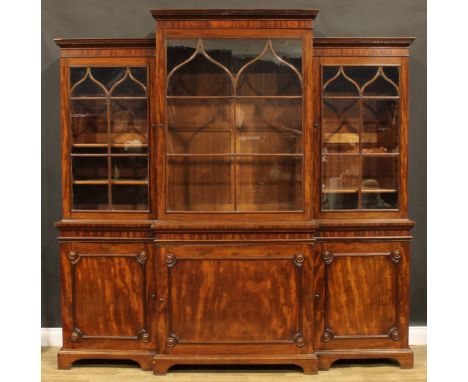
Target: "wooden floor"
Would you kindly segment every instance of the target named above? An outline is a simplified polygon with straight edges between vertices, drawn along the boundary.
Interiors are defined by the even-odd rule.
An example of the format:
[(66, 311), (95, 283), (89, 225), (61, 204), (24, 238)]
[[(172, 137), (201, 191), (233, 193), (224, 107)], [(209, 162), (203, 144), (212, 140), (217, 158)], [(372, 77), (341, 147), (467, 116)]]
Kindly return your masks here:
[(58, 370), (56, 361), (57, 347), (42, 348), (42, 382), (102, 382), (106, 381), (119, 382), (172, 382), (217, 382), (221, 381), (236, 382), (291, 382), (295, 381), (332, 382), (344, 381), (349, 382), (363, 382), (370, 381), (375, 382), (396, 381), (400, 382), (419, 381), (426, 381), (426, 346), (416, 346), (412, 348), (415, 354), (414, 369), (404, 370), (389, 362), (373, 361), (354, 362), (346, 361), (340, 361), (334, 364), (330, 370), (321, 372), (317, 375), (304, 376), (300, 368), (280, 366), (268, 368), (264, 366), (252, 367), (209, 367), (177, 366), (171, 369), (166, 376), (155, 376), (149, 371), (142, 371), (136, 364), (128, 363), (118, 363), (81, 361), (70, 370)]

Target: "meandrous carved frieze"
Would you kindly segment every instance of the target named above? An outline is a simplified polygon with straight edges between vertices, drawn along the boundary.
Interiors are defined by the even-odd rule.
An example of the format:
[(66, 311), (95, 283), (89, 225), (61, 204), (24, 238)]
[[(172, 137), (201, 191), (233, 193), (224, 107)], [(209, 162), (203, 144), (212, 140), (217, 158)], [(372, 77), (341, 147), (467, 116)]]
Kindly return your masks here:
[(326, 250), (322, 252), (322, 259), (324, 260), (325, 264), (330, 265), (333, 261), (333, 255), (330, 251)]
[(302, 267), (305, 260), (305, 255), (301, 253), (296, 253), (293, 258), (293, 262), (296, 267)]

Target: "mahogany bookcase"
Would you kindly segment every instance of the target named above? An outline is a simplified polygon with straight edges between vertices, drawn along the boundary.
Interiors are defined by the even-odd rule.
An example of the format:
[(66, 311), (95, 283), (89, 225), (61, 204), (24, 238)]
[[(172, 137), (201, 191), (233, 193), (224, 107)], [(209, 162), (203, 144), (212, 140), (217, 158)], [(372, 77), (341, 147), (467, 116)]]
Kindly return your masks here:
[(145, 369), (162, 375), (174, 364), (297, 364), (309, 375), (328, 368), (336, 359), (387, 358), (397, 360), (403, 368), (412, 367), (413, 355), (408, 345), (410, 232), (413, 225), (407, 214), (408, 58), (412, 38), (313, 38), (313, 25), (319, 10), (152, 10), (156, 23), (156, 39), (56, 39), (61, 51), (61, 102), (63, 219), (58, 222), (62, 284), (63, 347), (58, 354), (58, 368), (69, 368), (76, 359), (131, 359)]

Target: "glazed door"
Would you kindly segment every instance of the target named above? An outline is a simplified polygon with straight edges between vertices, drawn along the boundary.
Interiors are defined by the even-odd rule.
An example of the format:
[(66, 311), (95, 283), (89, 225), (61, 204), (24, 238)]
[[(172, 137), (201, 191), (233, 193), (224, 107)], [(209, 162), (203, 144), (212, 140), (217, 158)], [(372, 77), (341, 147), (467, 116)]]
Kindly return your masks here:
[(123, 216), (146, 217), (150, 211), (149, 168), (149, 144), (151, 137), (148, 129), (150, 109), (149, 101), (150, 93), (149, 67), (146, 62), (141, 60), (124, 66), (125, 60), (108, 60), (104, 67), (101, 61), (90, 65), (88, 60), (85, 64), (76, 58), (68, 68), (67, 93), (63, 100), (69, 112), (64, 121), (69, 128), (64, 133), (69, 142), (63, 146), (64, 155), (70, 158), (70, 165), (64, 173), (64, 178), (69, 179), (64, 190), (64, 214), (70, 213), (74, 216)]
[(281, 245), (273, 246), (240, 244), (218, 246), (208, 245), (198, 246), (182, 245), (158, 247), (158, 322), (159, 348), (162, 354), (219, 354), (240, 355), (253, 350), (267, 354), (286, 354), (307, 353), (312, 351), (311, 304), (310, 288), (306, 288), (312, 281), (311, 254), (308, 245)]
[(197, 219), (207, 215), (216, 218), (236, 219), (240, 216), (256, 215), (260, 219), (277, 215), (303, 217), (308, 205), (306, 191), (306, 132), (308, 123), (305, 119), (306, 58), (303, 53), (304, 37), (302, 32), (294, 31), (295, 38), (211, 38), (167, 38), (165, 52), (166, 62), (163, 69), (166, 83), (163, 108), (164, 145), (160, 146), (161, 164), (165, 166), (164, 189), (161, 194), (160, 207), (168, 218), (197, 214)]
[(318, 303), (317, 309), (315, 338), (316, 348), (321, 350), (360, 348), (396, 348), (407, 347), (408, 309), (408, 244), (396, 242), (382, 243), (324, 243), (316, 247), (315, 263), (316, 273), (316, 296)]
[(317, 111), (320, 111), (320, 145), (320, 181), (320, 203), (317, 207), (318, 214), (325, 217), (358, 217), (363, 216), (374, 217), (383, 216), (396, 217), (403, 216), (406, 210), (407, 122), (407, 93), (406, 62), (400, 58), (384, 58), (378, 59), (354, 58), (340, 59), (326, 57), (317, 62), (319, 77), (317, 81)]
[(152, 265), (152, 258), (149, 246), (145, 244), (81, 243), (67, 243), (61, 245), (61, 262), (63, 283), (62, 290), (63, 343), (66, 348), (107, 349), (111, 348), (126, 349), (154, 349), (156, 342), (149, 324), (151, 320), (149, 306), (152, 302), (149, 298), (153, 290)]

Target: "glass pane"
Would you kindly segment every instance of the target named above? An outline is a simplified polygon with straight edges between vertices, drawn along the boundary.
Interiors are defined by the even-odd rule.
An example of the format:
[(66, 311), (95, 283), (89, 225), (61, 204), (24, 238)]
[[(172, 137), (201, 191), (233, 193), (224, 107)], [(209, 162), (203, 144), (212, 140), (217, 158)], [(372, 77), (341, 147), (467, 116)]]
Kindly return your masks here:
[(359, 149), (359, 126), (360, 112), (358, 99), (329, 99), (323, 100), (322, 121), (322, 153), (333, 152), (341, 153), (348, 152), (357, 152)]
[(302, 39), (271, 39), (273, 48), (276, 54), (280, 57), (287, 62), (291, 64), (302, 74)]
[(108, 185), (93, 185), (73, 184), (73, 209), (80, 210), (106, 210), (109, 208), (108, 201)]
[(323, 75), (322, 81), (323, 87), (323, 96), (332, 96), (336, 97), (343, 96), (359, 96), (359, 88), (345, 72), (342, 67), (323, 67)]
[(238, 184), (237, 197), (237, 210), (242, 211), (288, 211), (303, 210), (303, 204), (302, 163), (302, 157), (238, 157), (236, 162), (237, 166), (237, 180)]
[(228, 68), (231, 73), (236, 74), (242, 67), (261, 53), (265, 46), (267, 40), (263, 39), (203, 39), (203, 45), (206, 51), (209, 55), (211, 57), (221, 64)]
[(228, 131), (232, 130), (232, 101), (228, 100), (212, 99), (208, 100), (204, 99), (169, 99), (167, 102), (167, 109), (168, 127), (170, 130), (185, 131), (215, 131), (219, 130)]
[(120, 185), (112, 184), (112, 210), (148, 210), (148, 189), (146, 185)]
[(175, 154), (205, 154), (230, 153), (231, 149), (230, 144), (231, 136), (231, 132), (196, 131), (186, 132), (180, 132), (173, 130), (168, 133), (168, 152)]
[(237, 94), (240, 96), (302, 96), (302, 86), (299, 74), (292, 65), (288, 65), (279, 59), (270, 45), (268, 49), (255, 61), (248, 64), (239, 75), (237, 85)]
[(73, 180), (100, 180), (108, 178), (108, 160), (106, 156), (100, 157), (88, 157), (85, 156), (81, 157), (72, 157), (72, 170)]
[[(201, 52), (202, 48), (201, 47), (195, 56), (191, 56), (178, 67), (175, 67), (168, 75), (168, 86), (167, 95), (174, 96), (227, 96), (233, 94), (232, 80), (228, 73), (223, 69), (221, 64), (209, 59)], [(180, 52), (184, 45), (173, 48), (169, 43), (167, 53), (168, 57), (172, 55), (172, 50), (175, 49)], [(183, 45), (183, 40), (178, 42)]]
[[(267, 39), (214, 39), (208, 38), (202, 40), (203, 46), (206, 53), (213, 59), (228, 69), (232, 74), (236, 74), (244, 65), (251, 61), (263, 51), (267, 42)], [(301, 72), (302, 68), (302, 40), (298, 39), (271, 39), (274, 52), (282, 59), (291, 64)], [(166, 43), (171, 54), (167, 57), (168, 62), (167, 69), (168, 73), (176, 66), (189, 59), (195, 52), (197, 45), (197, 40), (171, 40)]]
[(112, 180), (148, 180), (147, 160), (147, 156), (140, 156), (136, 157), (130, 156), (123, 156), (119, 157), (112, 157), (111, 165), (112, 171)]
[(107, 132), (108, 128), (107, 123), (107, 105), (105, 100), (71, 100), (71, 131), (73, 144), (107, 144), (108, 140), (108, 136)]
[(397, 66), (383, 66), (383, 71), (386, 76), (399, 87), (399, 67)]
[[(237, 153), (268, 154), (302, 153), (302, 85), (301, 81), (302, 61), (302, 39), (232, 39), (168, 40), (168, 57), (174, 52), (174, 57), (168, 60), (167, 121), (166, 151), (173, 156), (167, 158), (167, 211), (228, 212), (237, 211), (303, 210), (302, 184), (302, 158), (237, 157)], [(270, 189), (271, 202), (263, 201), (259, 207), (251, 206), (252, 199), (243, 200), (237, 183), (237, 202), (234, 182), (250, 172), (254, 176), (258, 176), (264, 184), (256, 197)], [(252, 183), (244, 187), (254, 193), (258, 183)], [(258, 96), (264, 99), (238, 99), (242, 96)], [(214, 157), (206, 154), (232, 154)], [(291, 192), (298, 198), (294, 201), (290, 200)], [(237, 89), (232, 89), (233, 83), (237, 83)], [(184, 153), (188, 157), (177, 157)], [(278, 195), (284, 189), (284, 195)]]
[(376, 100), (368, 99), (363, 101), (363, 122), (362, 145), (362, 151), (366, 153), (378, 153), (397, 152), (399, 139), (399, 117), (400, 113), (398, 100)]
[(367, 209), (394, 209), (398, 208), (398, 192), (397, 188), (398, 166), (398, 158), (394, 156), (390, 157), (374, 156), (363, 156), (361, 191), (362, 193), (362, 208)]
[(242, 99), (236, 101), (235, 112), (235, 118), (236, 128), (241, 131), (249, 130), (256, 131), (265, 131), (272, 132), (291, 131), (297, 133), (302, 133), (302, 99)]
[(177, 99), (169, 99), (167, 105), (168, 128), (167, 145), (168, 153), (231, 153), (232, 110), (232, 101), (215, 99), (211, 100)]
[(108, 149), (106, 144), (98, 144), (94, 145), (90, 144), (76, 144), (72, 146), (72, 153), (75, 154), (107, 154)]
[(98, 81), (105, 86), (108, 91), (112, 88), (112, 86), (124, 77), (126, 69), (121, 67), (94, 67), (90, 69), (94, 78)]
[(242, 132), (238, 133), (238, 143), (237, 152), (244, 153), (263, 154), (267, 153), (269, 154), (280, 153), (284, 154), (293, 153), (302, 153), (302, 134), (292, 131), (278, 132), (270, 131), (250, 131), (248, 132)]
[(232, 174), (231, 158), (227, 157), (172, 157), (168, 159), (168, 190), (167, 194), (168, 206), (168, 211), (233, 211), (234, 207), (231, 182)]
[(235, 111), (235, 116), (238, 140), (237, 145), (237, 151), (243, 153), (302, 153), (302, 101), (299, 99), (268, 99), (244, 100), (237, 100)]
[(120, 82), (116, 83), (114, 88), (112, 89), (111, 96), (114, 97), (146, 97), (146, 92), (145, 83), (139, 82), (131, 73), (130, 69), (127, 69), (124, 79)]
[[(103, 84), (96, 80), (89, 69), (85, 69), (84, 74), (81, 79), (74, 83), (71, 88), (71, 97), (103, 97), (107, 96), (105, 88)], [(71, 82), (75, 81), (79, 75), (83, 73), (83, 68), (70, 68), (70, 78)]]
[(358, 84), (360, 88), (369, 81), (377, 74), (378, 68), (377, 66), (345, 66), (343, 68), (346, 75)]
[(86, 70), (88, 70), (84, 67), (70, 67), (70, 87), (73, 87), (79, 80), (83, 79), (86, 75)]
[(131, 67), (130, 70), (131, 75), (135, 78), (134, 79), (138, 81), (147, 87), (148, 83), (147, 74), (147, 68), (145, 67)]
[[(363, 96), (399, 96), (398, 85), (394, 83), (390, 78), (385, 75), (385, 71), (380, 67), (378, 72), (378, 76), (371, 82), (364, 85), (363, 90)], [(395, 69), (390, 69), (389, 71), (393, 78), (394, 76)]]
[(166, 59), (167, 61), (167, 73), (170, 73), (176, 66), (189, 59), (195, 52), (197, 45), (197, 39), (184, 39), (182, 40), (170, 39), (167, 42), (167, 55)]
[(113, 144), (121, 144), (136, 145), (147, 144), (147, 100), (112, 100), (110, 104), (111, 110), (111, 140)]
[(359, 166), (359, 155), (322, 155), (322, 210), (358, 209)]

